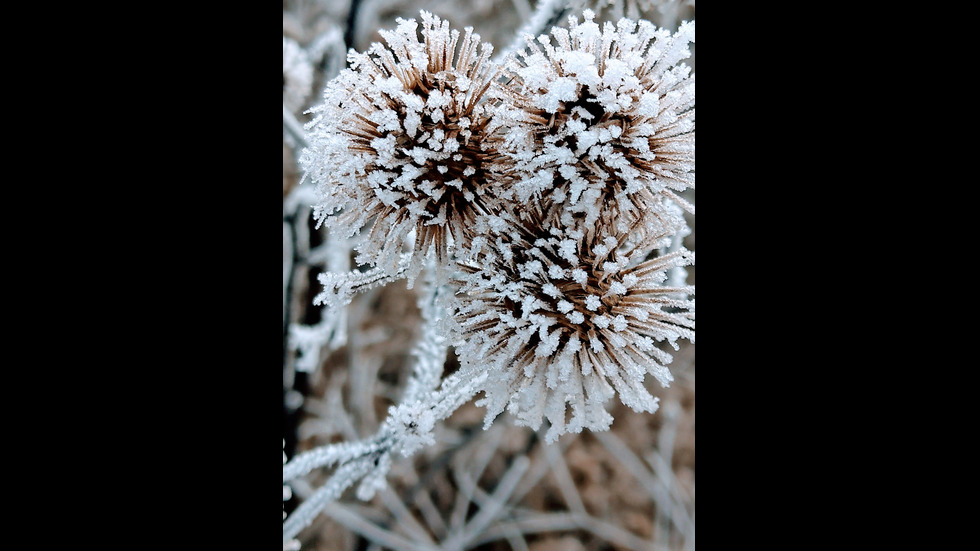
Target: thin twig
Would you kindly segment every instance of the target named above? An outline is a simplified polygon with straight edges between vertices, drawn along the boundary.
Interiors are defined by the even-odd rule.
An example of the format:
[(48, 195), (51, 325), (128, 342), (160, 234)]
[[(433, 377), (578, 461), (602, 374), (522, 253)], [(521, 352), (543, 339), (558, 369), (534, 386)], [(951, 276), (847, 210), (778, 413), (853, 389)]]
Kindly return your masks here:
[(337, 503), (330, 503), (324, 508), (324, 513), (343, 526), (386, 549), (395, 549), (407, 551), (435, 551), (436, 547), (421, 544), (411, 541), (371, 523), (347, 507)]
[(499, 52), (496, 58), (500, 60), (506, 59), (508, 55), (523, 49), (526, 43), (525, 36), (536, 37), (541, 34), (547, 32), (563, 18), (570, 11), (571, 7), (568, 0), (539, 0), (536, 10), (528, 22), (522, 28), (518, 30), (515, 37), (508, 48)]
[(559, 488), (570, 510), (575, 513), (586, 515), (587, 511), (565, 461), (562, 452), (557, 446), (547, 445), (544, 448), (549, 463), (552, 467), (552, 472), (557, 482)]
[[(477, 484), (502, 442), (503, 430), (498, 424), (490, 428), (490, 433), (484, 439), (484, 445), (476, 450), (471, 458), (460, 458), (453, 470), (458, 487), (456, 503), (450, 518), (450, 527), (453, 532), (458, 532), (464, 525), (470, 504), (474, 502), (474, 493), (479, 490)], [(463, 465), (467, 468), (464, 472)]]
[(381, 496), (384, 503), (393, 514), (399, 526), (403, 528), (412, 535), (415, 540), (423, 542), (434, 547), (437, 545), (428, 532), (415, 518), (405, 505), (403, 501), (388, 487), (381, 492)]
[(300, 148), (308, 148), (308, 142), (306, 138), (305, 132), (290, 110), (283, 103), (283, 125), (289, 134), (297, 143)]
[(530, 467), (530, 460), (525, 456), (520, 456), (514, 460), (513, 464), (497, 486), (490, 502), (468, 523), (463, 532), (453, 535), (442, 547), (447, 551), (461, 551), (468, 548), (472, 542), (478, 538), (505, 508), (518, 483)]
[(292, 540), (317, 517), (327, 505), (336, 500), (349, 488), (369, 473), (373, 465), (373, 460), (368, 458), (349, 463), (338, 469), (330, 479), (308, 499), (301, 504), (289, 517), (283, 524), (283, 541), (287, 542)]
[(627, 468), (641, 486), (643, 486), (662, 510), (669, 513), (667, 516), (678, 530), (685, 534), (689, 533), (690, 519), (685, 509), (673, 500), (668, 488), (668, 484), (662, 479), (655, 478), (631, 449), (624, 442), (611, 432), (601, 432), (594, 435), (623, 466)]

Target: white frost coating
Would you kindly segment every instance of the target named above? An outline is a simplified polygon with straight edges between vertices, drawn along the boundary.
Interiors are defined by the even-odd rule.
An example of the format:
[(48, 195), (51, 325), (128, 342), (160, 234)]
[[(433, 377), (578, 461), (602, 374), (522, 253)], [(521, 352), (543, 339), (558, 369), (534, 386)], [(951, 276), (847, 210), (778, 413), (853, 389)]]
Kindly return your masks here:
[(579, 97), (578, 90), (578, 85), (575, 79), (567, 78), (558, 78), (550, 83), (546, 92), (538, 97), (537, 105), (547, 113), (553, 113), (557, 111), (562, 102), (573, 101)]
[(602, 80), (599, 75), (595, 56), (590, 53), (578, 51), (562, 51), (555, 55), (562, 64), (565, 73), (576, 76), (575, 81), (584, 86), (598, 86)]
[(423, 10), (420, 21), (399, 19), (397, 29), (380, 31), (386, 44), (375, 43), (367, 53), (350, 53), (350, 67), (327, 84), (320, 104), (310, 110), (313, 120), (306, 126), (309, 145), (299, 161), (317, 190), (316, 216), (330, 230), (345, 237), (357, 236), (358, 261), (384, 270), (391, 276), (399, 267), (400, 255), (412, 246), (409, 267), (398, 273), (412, 284), (431, 257), (443, 275), (455, 245), (461, 241), (476, 217), (487, 211), (486, 204), (478, 201), (496, 181), (489, 176), (490, 160), (484, 148), (494, 111), (485, 107), (485, 100), (497, 96), (497, 66), (489, 59), (493, 47), (479, 42), (479, 36), (468, 32), (463, 39), (445, 21)]
[[(553, 227), (543, 233), (539, 222), (497, 216), (493, 223), (512, 244), (509, 257), (496, 255), (482, 246), (496, 239), (480, 240), (480, 246), (469, 250), (470, 259), (455, 283), (461, 287), (453, 311), (457, 350), (463, 364), (463, 370), (482, 370), (490, 375), (482, 388), (486, 398), (477, 403), (487, 408), (486, 425), (505, 410), (514, 416), (519, 424), (537, 428), (547, 419), (551, 426), (546, 439), (551, 442), (564, 433), (608, 429), (611, 419), (604, 405), (617, 393), (624, 404), (638, 411), (655, 411), (658, 402), (645, 390), (644, 379), (649, 374), (666, 386), (673, 380), (665, 366), (672, 358), (655, 347), (657, 342), (675, 343), (682, 338), (694, 341), (694, 287), (665, 287), (666, 271), (694, 262), (692, 254), (682, 250), (653, 260), (632, 264), (629, 260), (663, 240), (661, 233), (631, 243), (630, 235), (604, 235), (590, 239), (586, 234), (558, 231)], [(568, 261), (559, 252), (570, 242), (586, 256)], [(571, 409), (571, 422), (565, 423), (567, 410)]]
[(678, 204), (693, 215), (693, 206), (678, 200), (678, 193), (695, 188), (695, 78), (681, 61), (690, 55), (688, 45), (694, 41), (694, 22), (686, 23), (673, 35), (646, 22), (640, 24), (627, 20), (601, 27), (594, 21), (594, 14), (586, 10), (583, 22), (571, 17), (568, 30), (555, 28), (550, 35), (543, 35), (512, 57), (506, 67), (514, 97), (525, 97), (506, 111), (514, 122), (508, 130), (507, 155), (514, 160), (523, 176), (516, 188), (520, 201), (538, 197), (555, 203), (551, 216), (568, 218), (585, 231), (604, 223), (626, 229), (639, 221), (652, 233), (673, 227), (673, 213), (666, 213), (669, 204)]
[(425, 446), (433, 445), (435, 441), (433, 432), (436, 425), (436, 417), (429, 405), (416, 401), (416, 402), (395, 407), (390, 410), (388, 423), (391, 428), (401, 434), (397, 451), (405, 457), (409, 457)]

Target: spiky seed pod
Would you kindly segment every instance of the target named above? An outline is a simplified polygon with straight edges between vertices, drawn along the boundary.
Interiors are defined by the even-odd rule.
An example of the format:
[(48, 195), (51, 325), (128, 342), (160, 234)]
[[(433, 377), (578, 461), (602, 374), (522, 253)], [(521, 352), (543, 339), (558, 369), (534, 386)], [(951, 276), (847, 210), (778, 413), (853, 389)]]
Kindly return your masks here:
[(439, 267), (448, 265), (450, 244), (463, 240), (465, 230), (478, 216), (493, 211), (494, 194), (487, 191), (495, 183), (487, 169), (499, 160), (494, 147), (487, 145), (484, 132), (492, 116), (488, 101), (500, 70), (490, 60), (493, 49), (467, 27), (463, 36), (438, 17), (423, 11), (420, 42), (416, 20), (400, 20), (396, 30), (380, 32), (388, 46), (375, 43), (366, 54), (350, 53), (350, 66), (327, 86), (323, 103), (311, 110), (316, 117), (308, 126), (311, 145), (302, 156), (303, 167), (318, 185), (319, 203), (316, 214), (329, 227), (352, 235), (374, 220), (366, 237), (358, 246), (358, 262), (376, 265), (392, 273), (396, 269), (402, 249), (414, 233), (414, 253), (409, 280), (422, 269), (424, 257), (434, 249)]
[(292, 112), (300, 109), (311, 92), (313, 80), (313, 68), (305, 52), (297, 42), (284, 36), (283, 41), (283, 102)]
[[(659, 402), (644, 388), (645, 376), (651, 374), (666, 387), (673, 379), (667, 367), (673, 357), (658, 347), (658, 343), (676, 344), (679, 339), (695, 340), (694, 287), (666, 287), (668, 269), (694, 264), (694, 253), (684, 250), (651, 260), (645, 260), (649, 251), (663, 244), (669, 233), (647, 235), (622, 233), (590, 238), (577, 231), (568, 232), (557, 225), (505, 217), (489, 217), (483, 229), (487, 236), (472, 241), (472, 257), (462, 263), (458, 295), (455, 299), (453, 321), (463, 343), (456, 347), (466, 369), (490, 371), (486, 388), (487, 424), (507, 408), (520, 424), (537, 428), (546, 416), (552, 426), (546, 438), (551, 442), (563, 433), (608, 430), (612, 420), (604, 405), (617, 393), (623, 403), (637, 411), (654, 412)], [(566, 424), (568, 405), (572, 413)]]
[(550, 36), (527, 37), (528, 49), (509, 60), (507, 67), (509, 103), (518, 108), (507, 115), (512, 125), (501, 128), (509, 154), (515, 158), (525, 180), (513, 188), (516, 200), (523, 203), (538, 197), (555, 216), (574, 215), (579, 229), (589, 229), (601, 221), (622, 231), (644, 217), (648, 210), (658, 208), (666, 197), (693, 213), (694, 208), (676, 194), (695, 187), (695, 78), (687, 66), (679, 62), (690, 55), (688, 46), (695, 38), (694, 22), (682, 24), (675, 36), (644, 21), (620, 20), (616, 26), (608, 22), (600, 29), (591, 10), (584, 11), (584, 23), (570, 17), (570, 29), (554, 28)]

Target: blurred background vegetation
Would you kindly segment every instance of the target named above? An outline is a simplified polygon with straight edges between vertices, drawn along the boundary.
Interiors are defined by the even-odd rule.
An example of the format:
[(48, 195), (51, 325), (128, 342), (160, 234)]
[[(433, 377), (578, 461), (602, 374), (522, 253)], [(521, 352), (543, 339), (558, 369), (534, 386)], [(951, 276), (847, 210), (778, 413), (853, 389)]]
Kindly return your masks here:
[[(483, 411), (471, 404), (461, 409), (437, 433), (437, 444), (392, 468), (388, 489), (369, 502), (359, 502), (352, 494), (332, 505), (299, 537), (305, 551), (416, 550), (615, 551), (690, 550), (695, 549), (695, 345), (683, 344), (670, 367), (677, 381), (669, 390), (649, 381), (650, 392), (662, 399), (658, 414), (638, 414), (614, 400), (614, 427), (607, 433), (564, 436), (555, 446), (545, 446), (541, 435), (512, 425), (503, 417), (488, 431), (482, 430)], [(347, 47), (362, 51), (381, 38), (376, 31), (394, 26), (397, 17), (412, 18), (423, 8), (449, 20), (454, 30), (470, 26), (499, 51), (507, 46), (534, 8), (534, 0), (283, 0), (284, 71), (283, 198), (283, 436), (288, 456), (329, 443), (357, 440), (374, 434), (399, 396), (409, 372), (409, 354), (423, 326), (415, 293), (400, 282), (358, 296), (342, 316), (328, 315), (312, 303), (319, 290), (316, 276), (329, 267), (349, 269), (351, 260), (345, 244), (331, 243), (311, 220), (309, 185), (300, 186), (296, 160), (303, 145), (286, 129), (287, 113), (300, 125), (308, 120), (303, 111), (317, 102), (320, 89), (344, 66)], [(573, 1), (575, 10), (590, 6), (603, 19), (614, 21), (624, 15), (639, 16), (674, 30), (681, 21), (694, 19), (694, 1), (621, 0)], [(296, 486), (294, 499), (284, 505), (288, 511), (331, 473), (321, 473)], [(457, 364), (451, 353), (446, 368), (451, 373)], [(695, 231), (685, 241), (695, 251)], [(311, 332), (330, 336), (326, 339), (309, 339)], [(691, 266), (689, 284), (695, 284), (695, 269)]]

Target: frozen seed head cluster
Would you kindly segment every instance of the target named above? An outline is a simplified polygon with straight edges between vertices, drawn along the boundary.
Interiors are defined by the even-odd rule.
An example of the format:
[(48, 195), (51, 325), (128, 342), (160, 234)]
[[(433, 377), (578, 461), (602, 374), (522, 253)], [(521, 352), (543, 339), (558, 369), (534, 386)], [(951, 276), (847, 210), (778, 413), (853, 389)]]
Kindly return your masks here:
[(412, 280), (431, 262), (439, 283), (452, 287), (444, 325), (454, 338), (464, 371), (489, 375), (481, 388), (488, 423), (506, 410), (522, 425), (538, 428), (546, 418), (551, 426), (549, 441), (569, 432), (609, 429), (612, 419), (605, 407), (614, 396), (636, 411), (654, 412), (658, 402), (645, 387), (647, 374), (665, 386), (671, 383), (670, 355), (661, 347), (695, 339), (695, 289), (676, 281), (695, 254), (675, 245), (689, 231), (683, 215), (695, 209), (681, 194), (695, 188), (695, 78), (684, 62), (695, 37), (694, 22), (682, 24), (674, 35), (647, 22), (626, 20), (600, 25), (588, 9), (581, 20), (570, 18), (568, 28), (554, 28), (549, 35), (525, 36), (526, 48), (499, 61), (468, 27), (462, 35), (436, 16), (422, 11), (421, 22), (402, 20), (365, 54), (350, 53), (350, 66), (328, 85), (308, 127), (310, 144), (300, 161), (317, 188), (317, 218), (334, 231), (357, 237), (358, 262)]

